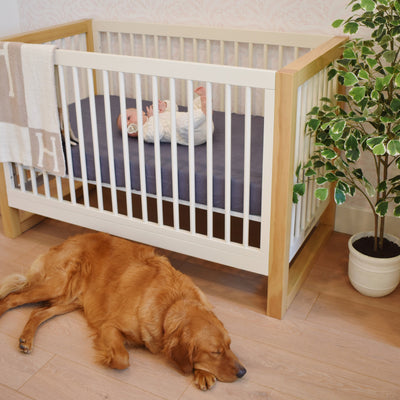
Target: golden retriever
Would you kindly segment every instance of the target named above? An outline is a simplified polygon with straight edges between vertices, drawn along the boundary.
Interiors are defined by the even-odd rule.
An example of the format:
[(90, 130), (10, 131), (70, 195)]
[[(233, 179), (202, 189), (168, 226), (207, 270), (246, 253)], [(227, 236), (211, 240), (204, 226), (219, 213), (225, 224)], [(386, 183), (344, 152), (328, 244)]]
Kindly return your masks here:
[(82, 310), (90, 327), (94, 330), (94, 345), (99, 362), (112, 368), (123, 369), (129, 367), (129, 356), (124, 343), (143, 345), (153, 353), (161, 352), (172, 361), (185, 373), (193, 372), (195, 384), (202, 390), (210, 389), (216, 380), (231, 382), (247, 373), (230, 348), (230, 338), (222, 323), (214, 314), (204, 294), (193, 283), (190, 278), (175, 270), (165, 257), (156, 255), (153, 247), (135, 243), (103, 233), (90, 233), (70, 238), (60, 245), (54, 247), (35, 261), (26, 275), (15, 274), (7, 277), (0, 286), (0, 315), (10, 309), (27, 303), (44, 302), (41, 307), (34, 309), (19, 338), (19, 348), (25, 353), (29, 353), (32, 349), (35, 332), (40, 324), (52, 317), (78, 309)]

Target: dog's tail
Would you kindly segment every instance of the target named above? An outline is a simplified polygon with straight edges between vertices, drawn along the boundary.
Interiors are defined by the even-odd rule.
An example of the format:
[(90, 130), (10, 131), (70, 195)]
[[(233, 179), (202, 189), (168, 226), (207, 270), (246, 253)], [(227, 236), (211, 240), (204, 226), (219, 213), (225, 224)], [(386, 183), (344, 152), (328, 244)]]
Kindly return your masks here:
[(16, 291), (20, 290), (24, 288), (28, 285), (28, 279), (25, 275), (19, 274), (14, 274), (7, 276), (0, 284), (0, 299), (4, 298), (9, 294)]

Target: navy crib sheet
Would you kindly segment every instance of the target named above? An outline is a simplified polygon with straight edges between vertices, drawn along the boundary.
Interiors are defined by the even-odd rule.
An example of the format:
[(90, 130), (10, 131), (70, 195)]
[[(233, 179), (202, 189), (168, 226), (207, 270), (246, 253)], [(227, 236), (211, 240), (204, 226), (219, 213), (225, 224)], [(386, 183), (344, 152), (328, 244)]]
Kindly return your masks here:
[[(244, 151), (244, 133), (245, 119), (244, 115), (232, 113), (231, 118), (232, 136), (231, 155), (231, 211), (243, 212)], [(261, 197), (263, 132), (264, 118), (259, 116), (251, 116), (251, 151), (250, 174), (250, 215), (261, 215)], [(225, 113), (214, 111), (213, 116), (214, 127), (213, 144), (213, 206), (217, 208), (225, 208)], [(123, 155), (122, 135), (116, 124), (116, 120), (120, 112), (120, 100), (118, 96), (110, 96), (116, 186), (125, 188), (125, 179)], [(104, 100), (103, 96), (97, 94), (95, 98), (101, 173), (101, 182), (110, 183)], [(206, 156), (207, 144), (195, 146), (195, 203), (207, 204), (207, 161)], [(81, 99), (85, 153), (88, 180), (96, 180), (89, 99)], [(179, 199), (189, 201), (189, 165), (188, 146), (177, 145)], [(171, 143), (160, 143), (162, 188), (162, 196), (172, 199), (172, 178)], [(154, 148), (153, 143), (144, 143), (145, 154), (146, 188), (148, 194), (156, 194), (156, 182)], [(138, 138), (128, 138), (130, 161), (131, 189), (140, 191), (139, 157)], [(79, 145), (71, 147), (73, 163), (73, 177), (82, 178)], [(71, 126), (77, 137), (77, 126), (75, 104), (70, 104), (69, 109), (69, 114)], [(136, 106), (136, 100), (127, 98), (126, 103), (127, 108)], [(143, 109), (151, 103), (143, 101)], [(187, 110), (183, 107), (178, 108), (182, 111)]]

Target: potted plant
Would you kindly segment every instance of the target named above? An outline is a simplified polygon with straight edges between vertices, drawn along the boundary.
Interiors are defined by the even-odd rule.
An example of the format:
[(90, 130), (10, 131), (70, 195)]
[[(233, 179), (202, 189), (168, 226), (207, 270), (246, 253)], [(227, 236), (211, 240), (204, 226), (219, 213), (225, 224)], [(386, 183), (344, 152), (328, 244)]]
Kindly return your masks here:
[[(336, 103), (324, 97), (310, 112), (306, 127), (307, 132), (315, 138), (314, 151), (308, 161), (300, 165), (295, 172), (299, 183), (294, 184), (293, 199), (295, 203), (305, 192), (305, 184), (311, 179), (316, 180), (317, 186), (315, 196), (322, 201), (328, 197), (328, 184), (332, 183), (335, 202), (339, 205), (357, 192), (361, 193), (369, 205), (374, 223), (374, 232), (354, 235), (349, 241), (349, 278), (353, 285), (364, 294), (375, 296), (384, 295), (395, 289), (400, 280), (400, 240), (385, 233), (385, 217), (389, 212), (400, 218), (400, 0), (352, 0), (349, 4), (352, 8), (352, 15), (347, 19), (334, 21), (333, 26), (337, 28), (343, 26), (344, 33), (354, 35), (360, 27), (371, 33), (369, 38), (351, 38), (345, 45), (342, 58), (335, 61), (328, 69), (328, 79), (336, 78), (345, 89), (343, 94), (336, 94)], [(376, 282), (375, 271), (376, 265), (382, 257), (386, 257), (384, 263), (393, 262), (394, 266), (389, 267), (393, 280), (388, 284), (388, 277), (381, 277), (384, 288), (371, 288), (370, 278)], [(371, 153), (375, 167), (375, 177), (369, 177), (357, 163), (365, 153)], [(361, 257), (361, 261), (354, 261), (354, 254), (361, 252)], [(361, 246), (364, 241), (368, 245), (366, 253)], [(356, 276), (360, 271), (364, 275), (360, 277)], [(383, 268), (378, 267), (378, 272), (382, 272)], [(360, 250), (354, 252), (353, 247)]]

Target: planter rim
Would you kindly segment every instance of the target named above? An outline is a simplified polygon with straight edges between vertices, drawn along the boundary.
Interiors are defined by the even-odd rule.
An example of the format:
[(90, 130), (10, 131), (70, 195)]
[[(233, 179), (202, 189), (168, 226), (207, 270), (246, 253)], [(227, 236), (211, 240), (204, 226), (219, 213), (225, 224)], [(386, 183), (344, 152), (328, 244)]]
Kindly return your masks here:
[[(360, 259), (369, 260), (374, 259), (378, 260), (381, 265), (385, 264), (389, 264), (393, 263), (400, 262), (400, 255), (394, 257), (388, 258), (371, 257), (360, 252), (353, 247), (353, 242), (354, 242), (362, 237), (370, 236), (374, 236), (374, 232), (370, 231), (365, 231), (363, 232), (359, 232), (351, 236), (348, 241), (348, 245), (349, 251), (357, 254)], [(385, 238), (399, 245), (400, 247), (400, 239), (396, 236), (389, 234), (384, 234)]]

